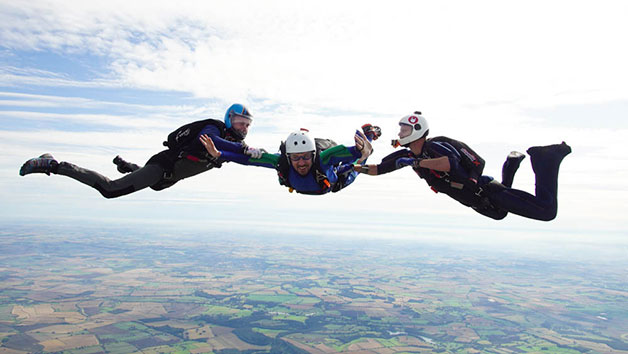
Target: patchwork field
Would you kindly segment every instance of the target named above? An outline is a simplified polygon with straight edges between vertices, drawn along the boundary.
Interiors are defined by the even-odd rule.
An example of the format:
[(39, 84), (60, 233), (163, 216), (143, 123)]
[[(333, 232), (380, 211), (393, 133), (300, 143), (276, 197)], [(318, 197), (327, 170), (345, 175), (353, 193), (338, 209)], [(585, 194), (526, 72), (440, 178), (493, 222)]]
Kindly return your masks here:
[(307, 353), (628, 353), (628, 284), (626, 263), (615, 265), (529, 259), (414, 243), (370, 241), (366, 244), (328, 239), (291, 240), (272, 236), (135, 234), (129, 231), (32, 230), (12, 229), (0, 233), (0, 354), (37, 353)]

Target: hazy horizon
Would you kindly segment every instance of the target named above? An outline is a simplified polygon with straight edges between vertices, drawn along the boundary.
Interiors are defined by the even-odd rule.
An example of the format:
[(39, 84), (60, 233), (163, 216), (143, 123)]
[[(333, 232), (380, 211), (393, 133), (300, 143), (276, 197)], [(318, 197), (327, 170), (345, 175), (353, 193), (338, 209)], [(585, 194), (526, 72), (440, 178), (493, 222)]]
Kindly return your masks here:
[[(506, 3), (497, 1), (436, 3), (406, 1), (372, 4), (362, 2), (224, 1), (133, 2), (119, 1), (101, 2), (63, 1), (0, 2), (0, 150), (0, 226), (48, 219), (79, 225), (100, 221), (110, 225), (151, 225), (187, 228), (199, 224), (207, 228), (234, 229), (253, 234), (269, 230), (302, 236), (312, 230), (329, 235), (440, 240), (463, 244), (526, 244), (531, 239), (558, 250), (571, 243), (609, 249), (615, 254), (623, 253), (628, 222), (624, 211), (627, 194), (628, 160), (624, 153), (628, 111), (628, 49), (620, 44), (628, 30), (628, 5), (620, 0), (591, 3), (538, 2)], [(116, 199), (105, 200), (96, 190), (63, 176), (17, 175), (22, 162), (46, 152), (114, 179), (120, 176), (111, 161), (116, 154), (141, 165), (161, 149), (167, 134), (184, 123), (205, 118), (221, 119), (231, 102), (244, 102), (255, 117), (246, 143), (274, 152), (290, 132), (305, 127), (315, 135), (351, 145), (354, 130), (367, 122), (381, 126), (383, 133), (369, 162), (375, 163), (395, 150), (390, 145), (402, 116), (419, 109), (429, 121), (432, 136), (445, 135), (466, 142), (486, 160), (485, 174), (500, 178), (502, 164), (509, 151), (565, 141), (574, 149), (560, 167), (557, 219), (546, 223), (511, 215), (499, 222), (484, 217), (441, 194), (436, 194), (409, 169), (377, 177), (361, 176), (350, 187), (338, 193), (314, 197), (290, 193), (279, 184), (274, 170), (231, 164), (188, 179), (158, 193), (149, 189)], [(534, 177), (528, 157), (515, 177), (514, 187), (534, 192)]]

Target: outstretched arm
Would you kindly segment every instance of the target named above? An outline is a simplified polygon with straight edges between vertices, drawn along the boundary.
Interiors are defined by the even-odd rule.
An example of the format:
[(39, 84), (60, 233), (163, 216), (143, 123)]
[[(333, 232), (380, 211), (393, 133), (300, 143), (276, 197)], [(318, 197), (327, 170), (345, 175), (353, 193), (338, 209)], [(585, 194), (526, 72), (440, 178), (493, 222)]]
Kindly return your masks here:
[(202, 129), (198, 136), (199, 138), (204, 135), (205, 135), (211, 138), (215, 146), (222, 151), (240, 152), (244, 152), (245, 146), (243, 143), (230, 141), (225, 139), (220, 136), (220, 132), (219, 128), (213, 125), (209, 124)]
[(360, 159), (356, 162), (360, 164), (366, 161), (367, 158), (372, 154), (373, 150), (372, 146), (370, 142), (364, 134), (360, 131), (356, 131), (354, 138), (355, 142), (355, 147), (360, 151), (361, 155)]
[(372, 152), (373, 150), (371, 144), (362, 132), (356, 132), (354, 138), (356, 145), (351, 147), (347, 147), (344, 145), (338, 145), (321, 152), (320, 157), (322, 165), (335, 165), (348, 163), (361, 162), (365, 161)]
[(248, 155), (242, 153), (227, 151), (221, 151), (217, 149), (212, 139), (206, 135), (202, 135), (199, 139), (202, 144), (210, 155), (216, 158), (219, 158), (224, 161), (231, 161), (240, 164), (271, 168), (275, 169), (279, 161), (279, 156), (274, 154), (263, 153), (260, 158), (254, 158)]
[(415, 159), (411, 157), (412, 155), (410, 150), (405, 149), (403, 150), (397, 151), (383, 158), (380, 164), (362, 165), (358, 164), (354, 166), (354, 170), (358, 172), (367, 174), (372, 175), (379, 175), (388, 173), (406, 166), (411, 164)]

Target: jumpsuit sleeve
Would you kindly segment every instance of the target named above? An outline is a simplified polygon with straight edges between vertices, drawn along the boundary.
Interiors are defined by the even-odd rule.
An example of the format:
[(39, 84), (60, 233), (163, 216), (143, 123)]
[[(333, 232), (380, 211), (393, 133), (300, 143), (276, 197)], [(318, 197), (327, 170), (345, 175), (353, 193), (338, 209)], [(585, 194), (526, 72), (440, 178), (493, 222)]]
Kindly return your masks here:
[(353, 163), (361, 157), (361, 153), (357, 149), (355, 146), (349, 147), (342, 145), (338, 145), (331, 148), (325, 150), (320, 153), (320, 161), (323, 166), (343, 164), (344, 163)]
[(381, 162), (377, 165), (377, 169), (378, 175), (389, 173), (401, 168), (403, 167), (398, 167), (396, 162), (400, 158), (406, 158), (412, 156), (411, 152), (407, 149), (403, 149), (390, 154), (383, 158)]
[(453, 177), (459, 179), (465, 180), (469, 178), (469, 173), (465, 170), (461, 164), (461, 157), (458, 151), (454, 147), (447, 143), (439, 142), (432, 142), (429, 147), (430, 151), (430, 155), (436, 155), (433, 157), (445, 156), (448, 158), (450, 166), (449, 174)]
[(198, 142), (200, 149), (204, 150), (204, 147), (198, 141), (201, 135), (207, 134), (212, 140), (219, 151), (223, 152), (228, 151), (238, 153), (244, 153), (244, 146), (242, 143), (229, 141), (221, 137), (219, 128), (213, 125), (209, 124), (203, 128), (197, 137), (196, 142)]
[(237, 163), (242, 165), (263, 167), (268, 168), (275, 169), (279, 162), (279, 154), (275, 154), (263, 153), (261, 158), (257, 159), (251, 157), (251, 156), (241, 153), (226, 151), (221, 151), (221, 155), (219, 159), (222, 161), (228, 161)]

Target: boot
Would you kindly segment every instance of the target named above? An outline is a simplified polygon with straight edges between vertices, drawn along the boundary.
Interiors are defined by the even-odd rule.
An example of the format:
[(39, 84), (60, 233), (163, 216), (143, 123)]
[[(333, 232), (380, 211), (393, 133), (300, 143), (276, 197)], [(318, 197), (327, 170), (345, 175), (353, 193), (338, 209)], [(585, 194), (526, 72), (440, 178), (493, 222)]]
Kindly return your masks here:
[(519, 167), (521, 163), (525, 158), (524, 154), (516, 151), (512, 151), (508, 156), (502, 168), (502, 184), (511, 189), (515, 174)]
[(550, 160), (555, 159), (561, 161), (567, 155), (571, 153), (571, 147), (563, 141), (561, 144), (557, 144), (545, 146), (537, 146), (529, 148), (527, 152), (531, 157), (533, 159)]
[(124, 174), (133, 172), (138, 169), (140, 167), (136, 165), (128, 162), (123, 159), (118, 155), (113, 159), (113, 163), (117, 166), (117, 169), (119, 172)]
[(25, 162), (22, 166), (19, 173), (22, 176), (33, 173), (44, 173), (48, 175), (52, 172), (54, 173), (57, 167), (58, 167), (58, 163), (51, 154), (45, 153), (37, 158), (33, 158)]

